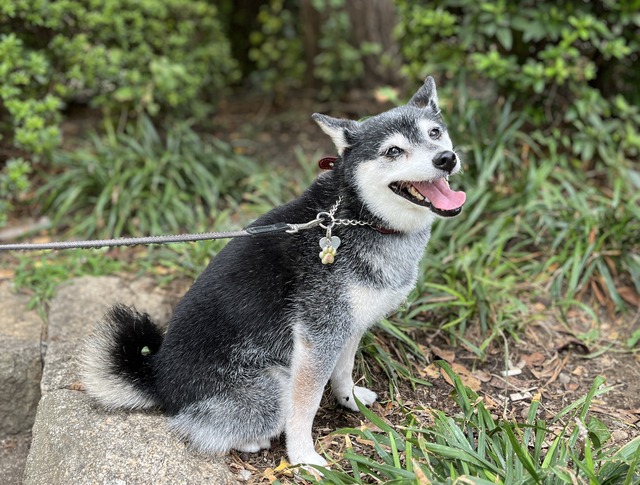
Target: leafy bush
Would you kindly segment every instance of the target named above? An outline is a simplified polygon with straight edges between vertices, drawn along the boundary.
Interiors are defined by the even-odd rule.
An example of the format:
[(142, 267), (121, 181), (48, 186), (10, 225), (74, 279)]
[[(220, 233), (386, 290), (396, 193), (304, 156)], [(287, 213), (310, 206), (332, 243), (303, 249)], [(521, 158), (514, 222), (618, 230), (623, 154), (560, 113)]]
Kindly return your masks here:
[(366, 74), (363, 59), (367, 54), (380, 54), (382, 49), (379, 44), (367, 42), (357, 46), (353, 45), (351, 20), (345, 8), (345, 0), (314, 0), (312, 5), (322, 14), (323, 22), (318, 45), (320, 50), (314, 61), (313, 71), (314, 77), (320, 80), (322, 88), (320, 94), (325, 98), (341, 94)]
[(28, 176), (31, 171), (31, 166), (22, 159), (10, 159), (0, 173), (0, 228), (7, 223), (7, 215), (13, 208), (13, 203), (29, 190), (30, 184)]
[[(403, 0), (398, 3), (401, 14), (398, 35), (407, 64), (406, 73), (412, 78), (423, 78), (425, 74), (434, 72), (447, 73), (451, 78), (460, 75), (493, 81), (500, 95), (514, 98), (526, 113), (528, 122), (545, 130), (536, 134), (536, 140), (545, 147), (557, 144), (564, 150), (588, 164), (595, 159), (615, 166), (623, 156), (637, 157), (640, 152), (640, 139), (637, 128), (640, 118), (637, 87), (640, 80), (640, 74), (635, 65), (640, 52), (640, 16), (637, 12), (637, 2), (606, 0), (594, 2), (499, 2), (460, 0), (442, 0), (436, 8), (415, 2)], [(559, 126), (564, 126), (566, 131), (558, 131)]]
[(0, 5), (0, 96), (5, 112), (0, 113), (1, 132), (13, 139), (15, 145), (31, 153), (40, 154), (47, 152), (59, 144), (59, 113), (66, 102), (84, 102), (113, 111), (130, 110), (140, 113), (156, 114), (163, 109), (179, 114), (201, 118), (210, 110), (224, 88), (237, 78), (236, 62), (230, 56), (228, 43), (219, 21), (216, 7), (205, 1), (149, 0), (142, 2), (127, 0), (110, 0), (102, 2), (89, 2), (85, 0), (68, 0), (53, 2), (25, 2), (17, 0), (5, 0)]
[(250, 39), (252, 47), (249, 52), (249, 59), (255, 63), (256, 68), (252, 74), (253, 81), (265, 90), (270, 91), (275, 89), (281, 94), (291, 88), (299, 88), (305, 71), (305, 64), (303, 58), (303, 47), (299, 31), (296, 25), (297, 21), (296, 13), (282, 0), (272, 0), (261, 7), (257, 17), (261, 29), (251, 32)]
[(312, 28), (302, 25), (300, 7), (298, 3), (284, 0), (271, 0), (261, 7), (258, 17), (260, 29), (251, 33), (252, 48), (249, 55), (256, 67), (251, 76), (261, 89), (270, 92), (274, 89), (280, 93), (285, 93), (289, 89), (301, 86), (305, 71), (311, 80), (318, 81), (320, 98), (327, 98), (343, 94), (358, 83), (366, 74), (363, 60), (366, 55), (380, 54), (382, 49), (379, 44), (372, 42), (364, 42), (357, 46), (353, 36), (352, 20), (347, 12), (345, 0), (312, 0), (311, 5), (318, 15), (318, 32), (317, 45), (311, 50), (318, 51), (304, 57), (304, 48), (311, 49), (310, 41), (304, 39), (302, 28)]
[(182, 123), (169, 130), (164, 141), (148, 118), (143, 117), (134, 132), (116, 134), (112, 132), (106, 137), (92, 136), (91, 146), (69, 152), (57, 151), (53, 153), (52, 166), (61, 172), (38, 190), (46, 209), (54, 212), (54, 222), (64, 221), (73, 225), (73, 231), (88, 236), (100, 235), (117, 237), (123, 234), (146, 234), (172, 231), (189, 230), (214, 216), (222, 193), (240, 199), (243, 187), (240, 182), (253, 170), (253, 163), (234, 153), (230, 146), (214, 138), (203, 138)]
[(428, 73), (440, 73), (451, 80), (442, 84), (442, 98), (453, 100), (443, 105), (458, 151), (466, 156), (463, 186), (474, 187), (468, 202), (469, 212), (458, 221), (434, 227), (431, 250), (457, 255), (452, 264), (441, 264), (447, 255), (427, 259), (420, 294), (406, 319), (434, 310), (463, 335), (467, 325), (478, 320), (487, 339), (477, 351), (481, 356), (490, 339), (504, 332), (517, 334), (529, 312), (524, 304), (541, 290), (564, 308), (581, 303), (588, 294), (612, 312), (625, 308), (624, 291), (640, 292), (640, 242), (636, 236), (640, 231), (640, 172), (632, 162), (640, 152), (640, 112), (637, 101), (638, 72), (632, 62), (640, 53), (637, 33), (640, 17), (633, 13), (630, 2), (471, 2), (464, 0), (444, 0), (434, 7), (401, 0), (398, 36), (406, 60), (406, 74), (417, 79)]
[(49, 93), (49, 85), (52, 74), (51, 64), (43, 52), (32, 51), (25, 47), (24, 42), (14, 34), (5, 34), (0, 31), (0, 92), (0, 99), (4, 108), (0, 113), (0, 135), (12, 137), (13, 144), (19, 148), (36, 155), (48, 154), (60, 141), (60, 132), (58, 126), (60, 119), (59, 111), (62, 105), (61, 99), (57, 96)]

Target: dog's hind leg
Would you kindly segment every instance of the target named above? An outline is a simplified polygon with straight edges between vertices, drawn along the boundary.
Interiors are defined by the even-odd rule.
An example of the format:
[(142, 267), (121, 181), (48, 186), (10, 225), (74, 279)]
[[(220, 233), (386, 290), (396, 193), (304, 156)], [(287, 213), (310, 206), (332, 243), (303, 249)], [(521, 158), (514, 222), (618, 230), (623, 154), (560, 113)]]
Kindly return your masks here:
[[(214, 454), (224, 454), (233, 449), (249, 452), (254, 452), (270, 447), (270, 440), (283, 432), (285, 423), (285, 410), (282, 400), (282, 390), (288, 385), (288, 373), (269, 370), (258, 376), (248, 378), (243, 382), (236, 383), (231, 390), (204, 398), (187, 406), (173, 416), (170, 421), (171, 427), (190, 442), (193, 447), (199, 450)], [(286, 382), (282, 381), (285, 375)]]
[(364, 387), (355, 386), (352, 375), (353, 371), (355, 355), (361, 338), (361, 334), (356, 334), (347, 340), (339, 356), (331, 377), (331, 383), (332, 391), (338, 403), (347, 408), (354, 411), (359, 411), (356, 403), (352, 396), (355, 395), (359, 401), (368, 406), (374, 403), (377, 397), (376, 393)]

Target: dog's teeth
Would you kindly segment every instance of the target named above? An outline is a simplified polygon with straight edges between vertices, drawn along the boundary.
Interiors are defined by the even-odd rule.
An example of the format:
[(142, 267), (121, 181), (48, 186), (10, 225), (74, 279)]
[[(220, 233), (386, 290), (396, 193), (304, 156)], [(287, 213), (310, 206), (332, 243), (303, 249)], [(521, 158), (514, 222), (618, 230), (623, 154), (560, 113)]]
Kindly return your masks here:
[(418, 192), (418, 191), (413, 185), (409, 186), (408, 191), (411, 195), (421, 201), (424, 200), (424, 196)]

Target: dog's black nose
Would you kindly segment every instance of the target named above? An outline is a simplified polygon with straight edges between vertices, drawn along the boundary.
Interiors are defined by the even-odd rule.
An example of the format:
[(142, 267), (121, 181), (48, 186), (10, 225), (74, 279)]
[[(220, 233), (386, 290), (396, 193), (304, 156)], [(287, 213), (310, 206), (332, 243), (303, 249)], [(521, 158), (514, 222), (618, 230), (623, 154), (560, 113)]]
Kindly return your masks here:
[(437, 153), (433, 159), (433, 163), (435, 167), (450, 173), (456, 166), (457, 160), (455, 153), (451, 151), (444, 151)]

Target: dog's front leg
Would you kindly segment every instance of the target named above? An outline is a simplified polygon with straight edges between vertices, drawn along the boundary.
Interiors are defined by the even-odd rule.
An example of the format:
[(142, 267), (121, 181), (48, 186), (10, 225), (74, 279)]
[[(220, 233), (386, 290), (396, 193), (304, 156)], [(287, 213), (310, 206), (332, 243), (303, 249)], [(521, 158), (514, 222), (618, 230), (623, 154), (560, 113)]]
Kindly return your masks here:
[(312, 436), (312, 425), (322, 397), (323, 391), (338, 357), (339, 346), (335, 342), (334, 338), (316, 333), (311, 336), (305, 335), (301, 332), (295, 332), (294, 347), (291, 364), (291, 374), (289, 402), (289, 407), (286, 424), (286, 430), (287, 451), (289, 459), (292, 464), (310, 464), (323, 466), (327, 464), (326, 460), (315, 451)]
[(358, 333), (347, 340), (339, 356), (338, 360), (331, 376), (331, 383), (332, 391), (338, 403), (347, 408), (354, 411), (359, 411), (353, 396), (354, 395), (364, 404), (368, 406), (374, 403), (377, 397), (376, 393), (364, 387), (355, 386), (352, 376), (355, 356), (362, 334)]

